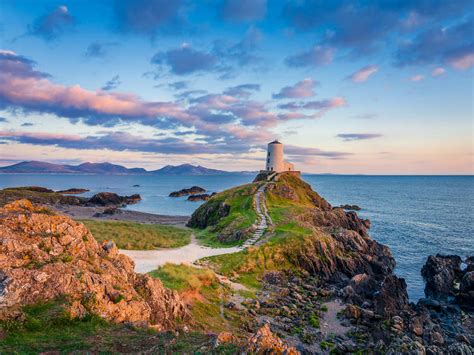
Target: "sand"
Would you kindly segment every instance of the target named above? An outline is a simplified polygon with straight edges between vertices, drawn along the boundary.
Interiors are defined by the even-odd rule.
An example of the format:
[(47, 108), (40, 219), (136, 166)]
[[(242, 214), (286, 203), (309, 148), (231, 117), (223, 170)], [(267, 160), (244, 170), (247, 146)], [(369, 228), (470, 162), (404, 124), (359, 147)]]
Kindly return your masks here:
[(194, 235), (191, 240), (190, 244), (179, 248), (152, 250), (120, 250), (120, 252), (132, 258), (135, 263), (135, 272), (142, 273), (146, 273), (155, 269), (159, 266), (169, 263), (180, 264), (180, 263), (191, 264), (195, 261), (205, 257), (233, 253), (241, 251), (242, 247), (216, 248), (205, 247), (198, 244)]

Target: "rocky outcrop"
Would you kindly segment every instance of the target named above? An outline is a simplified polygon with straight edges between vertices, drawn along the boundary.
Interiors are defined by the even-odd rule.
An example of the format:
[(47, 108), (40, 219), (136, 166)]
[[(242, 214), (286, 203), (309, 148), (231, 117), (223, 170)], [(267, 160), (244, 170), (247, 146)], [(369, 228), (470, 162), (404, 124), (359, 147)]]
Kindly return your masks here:
[(197, 194), (191, 195), (186, 199), (189, 201), (206, 201), (210, 199), (211, 197), (215, 195), (215, 193), (211, 193), (213, 194)]
[(435, 256), (432, 255), (428, 257), (427, 261), (423, 267), (421, 273), (426, 282), (425, 289), (425, 295), (429, 298), (445, 300), (451, 296), (455, 296), (454, 284), (459, 283), (462, 277), (461, 264), (461, 259), (459, 256), (451, 255), (446, 256), (438, 254)]
[(90, 191), (90, 190), (82, 188), (71, 188), (69, 189), (56, 191), (57, 193), (64, 194), (81, 194)]
[(125, 206), (125, 205), (138, 203), (141, 199), (141, 196), (138, 194), (134, 194), (130, 196), (120, 196), (114, 193), (108, 192), (102, 192), (92, 196), (87, 202), (88, 205), (101, 206)]
[(221, 218), (226, 217), (230, 212), (230, 206), (223, 201), (215, 200), (213, 199), (202, 205), (193, 213), (190, 219), (187, 224), (188, 227), (195, 228), (204, 229), (209, 226), (212, 226), (217, 224)]
[(183, 319), (187, 318), (187, 311), (178, 294), (165, 288), (159, 280), (146, 275), (133, 273), (134, 263), (130, 258), (119, 253), (113, 242), (98, 243), (84, 225), (64, 216), (58, 215), (45, 207), (32, 205), (29, 200), (20, 200), (0, 208), (0, 319), (16, 317), (22, 306), (64, 297), (68, 299), (68, 311), (72, 317), (82, 317), (87, 314), (95, 314), (114, 322), (146, 323), (155, 325), (159, 329), (168, 329), (173, 327), (177, 318)]
[(360, 211), (361, 209), (361, 207), (357, 205), (356, 205), (344, 204), (346, 205), (342, 205), (338, 207), (341, 208), (345, 210), (354, 211)]
[(178, 191), (171, 192), (169, 195), (169, 197), (180, 197), (190, 195), (202, 194), (206, 192), (206, 190), (198, 186), (193, 186), (190, 188), (185, 188)]
[(295, 355), (300, 353), (296, 349), (292, 347), (288, 347), (279, 337), (272, 333), (269, 324), (264, 324), (248, 341), (248, 345), (246, 350), (250, 353), (255, 354), (282, 354)]

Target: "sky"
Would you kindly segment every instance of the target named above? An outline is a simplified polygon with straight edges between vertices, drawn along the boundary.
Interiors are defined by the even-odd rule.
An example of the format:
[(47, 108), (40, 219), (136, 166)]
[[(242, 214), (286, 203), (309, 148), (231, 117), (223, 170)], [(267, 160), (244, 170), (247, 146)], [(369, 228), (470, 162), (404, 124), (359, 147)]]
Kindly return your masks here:
[(72, 1), (2, 0), (0, 4), (0, 166), (27, 160), (37, 160), (55, 163), (110, 162), (130, 167), (158, 168), (164, 165), (189, 163), (227, 170), (256, 170), (264, 168), (266, 144), (276, 138), (285, 144), (285, 156), (299, 170), (312, 173), (367, 174), (473, 174), (474, 13), (471, 0), (387, 0), (383, 1), (265, 0), (130, 0)]

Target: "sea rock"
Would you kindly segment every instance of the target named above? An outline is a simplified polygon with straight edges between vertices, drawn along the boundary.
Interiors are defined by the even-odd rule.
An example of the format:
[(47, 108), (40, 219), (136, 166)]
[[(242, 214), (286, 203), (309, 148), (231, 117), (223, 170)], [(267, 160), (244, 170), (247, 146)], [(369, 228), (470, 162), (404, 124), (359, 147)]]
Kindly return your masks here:
[(55, 191), (58, 193), (65, 194), (81, 194), (90, 191), (90, 190), (82, 188), (69, 188), (71, 189)]
[(185, 188), (181, 190), (172, 192), (169, 195), (169, 197), (179, 197), (189, 195), (202, 194), (207, 191), (203, 188), (198, 186), (193, 186), (190, 188)]
[(459, 282), (462, 276), (461, 265), (461, 257), (454, 255), (442, 255), (438, 254), (435, 256), (429, 256), (421, 272), (426, 283), (425, 288), (425, 295), (430, 298), (442, 300), (447, 300), (448, 296), (453, 296), (457, 293), (454, 288), (455, 282)]
[(386, 317), (396, 316), (405, 310), (409, 310), (409, 305), (408, 296), (406, 288), (407, 286), (405, 281), (403, 278), (399, 278), (393, 274), (389, 274), (384, 280), (379, 290), (374, 297), (374, 306), (377, 313)]
[(22, 306), (64, 297), (68, 299), (68, 310), (71, 316), (83, 316), (87, 314), (96, 314), (110, 321), (153, 324), (157, 329), (171, 329), (178, 318), (187, 319), (188, 311), (177, 292), (166, 289), (159, 280), (146, 275), (133, 273), (134, 263), (130, 258), (119, 253), (117, 248), (113, 242), (98, 243), (84, 225), (64, 216), (58, 215), (42, 206), (34, 206), (27, 200), (20, 200), (0, 208), (0, 295), (0, 319), (7, 319), (16, 315)]
[(361, 207), (357, 206), (359, 205), (354, 205), (347, 204), (339, 206), (339, 208), (341, 208), (345, 210), (350, 210), (357, 211), (361, 210)]
[(48, 188), (37, 186), (23, 186), (25, 187), (20, 187), (8, 188), (11, 190), (20, 190), (36, 192), (45, 193), (52, 193), (55, 191), (53, 190)]
[(121, 196), (111, 192), (101, 192), (94, 195), (88, 199), (87, 203), (88, 205), (103, 206), (110, 206), (112, 205), (116, 206), (120, 206), (137, 203), (141, 200), (141, 196), (138, 194), (134, 194), (130, 196)]

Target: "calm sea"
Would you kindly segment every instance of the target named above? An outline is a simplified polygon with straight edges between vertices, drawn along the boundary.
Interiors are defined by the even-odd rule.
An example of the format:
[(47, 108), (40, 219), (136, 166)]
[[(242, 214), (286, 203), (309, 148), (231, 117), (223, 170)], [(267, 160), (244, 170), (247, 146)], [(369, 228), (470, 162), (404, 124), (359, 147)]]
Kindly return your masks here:
[[(410, 299), (415, 300), (423, 296), (423, 281), (419, 272), (428, 255), (437, 253), (454, 254), (465, 256), (474, 254), (474, 176), (331, 176), (307, 175), (303, 178), (334, 206), (347, 203), (359, 205), (364, 209), (358, 213), (363, 217), (372, 220), (371, 236), (378, 241), (389, 246), (397, 262), (397, 274), (407, 280)], [(111, 176), (83, 175), (29, 175), (0, 175), (0, 187), (34, 185), (57, 189), (65, 189), (73, 187), (86, 188), (92, 190), (88, 195), (101, 191), (111, 191), (122, 195), (139, 193), (143, 199), (139, 204), (130, 206), (131, 209), (147, 212), (172, 215), (190, 215), (200, 202), (189, 202), (182, 198), (168, 198), (170, 192), (194, 185), (199, 185), (210, 191), (218, 191), (252, 181), (252, 175), (205, 176)]]

